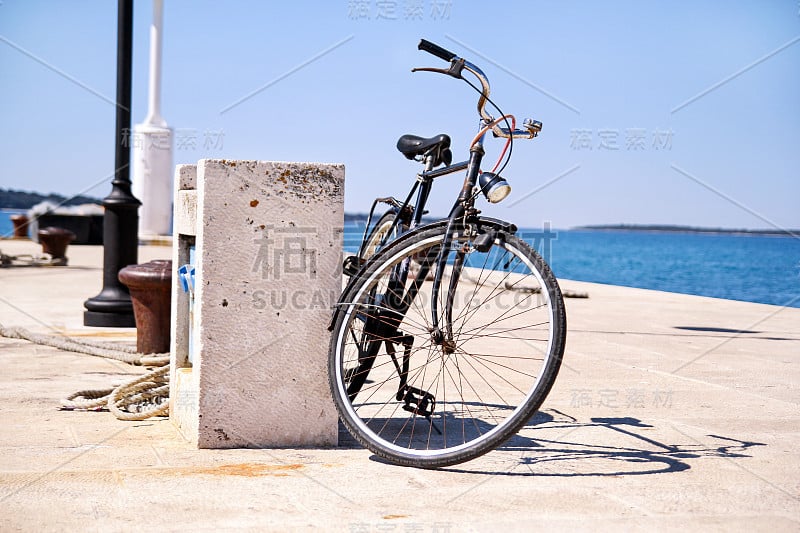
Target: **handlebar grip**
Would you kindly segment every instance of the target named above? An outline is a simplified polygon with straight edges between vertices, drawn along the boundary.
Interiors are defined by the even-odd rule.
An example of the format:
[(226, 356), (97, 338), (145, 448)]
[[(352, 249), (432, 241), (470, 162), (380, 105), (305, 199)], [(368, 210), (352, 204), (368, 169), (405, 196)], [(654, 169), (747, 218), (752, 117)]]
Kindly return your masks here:
[(424, 39), (421, 39), (418, 45), (419, 50), (425, 51), (446, 61), (451, 61), (458, 56), (457, 55), (431, 42)]

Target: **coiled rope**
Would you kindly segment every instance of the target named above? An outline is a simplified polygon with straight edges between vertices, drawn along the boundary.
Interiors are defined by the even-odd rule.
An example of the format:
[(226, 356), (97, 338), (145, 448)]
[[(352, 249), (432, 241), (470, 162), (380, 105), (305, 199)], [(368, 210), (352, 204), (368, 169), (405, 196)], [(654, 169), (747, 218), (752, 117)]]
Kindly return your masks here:
[(6, 327), (0, 324), (0, 336), (8, 338), (27, 340), (36, 344), (50, 346), (58, 349), (121, 361), (129, 364), (156, 368), (134, 379), (108, 389), (94, 389), (77, 391), (61, 401), (62, 409), (99, 410), (106, 409), (122, 420), (142, 420), (155, 416), (164, 416), (168, 414), (169, 404), (169, 354), (138, 354), (135, 349), (121, 344), (69, 338), (64, 336), (33, 333), (23, 328), (15, 327)]

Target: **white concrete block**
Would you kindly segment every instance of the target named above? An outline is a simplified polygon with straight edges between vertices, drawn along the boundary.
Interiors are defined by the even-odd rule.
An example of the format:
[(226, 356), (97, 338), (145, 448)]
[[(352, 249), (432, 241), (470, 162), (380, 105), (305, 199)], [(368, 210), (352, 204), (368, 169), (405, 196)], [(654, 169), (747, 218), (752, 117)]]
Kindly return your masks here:
[(175, 195), (174, 226), (174, 234), (190, 235), (194, 236), (196, 234), (197, 190), (178, 190)]
[(334, 445), (337, 441), (337, 414), (328, 393), (327, 374), (328, 324), (331, 308), (341, 289), (341, 270), (344, 169), (342, 165), (214, 160), (201, 160), (197, 169), (196, 294), (195, 304), (196, 324), (194, 367), (179, 377), (187, 385), (197, 378), (198, 391), (196, 439), (189, 421), (177, 422), (183, 415), (173, 417), (186, 436), (204, 448)]
[[(189, 324), (192, 319), (189, 315), (189, 295), (183, 290), (179, 279), (175, 271), (172, 278), (171, 334), (170, 349), (171, 355), (170, 396), (170, 417), (186, 439), (197, 442), (198, 424), (199, 375), (189, 363)], [(195, 240), (196, 224), (196, 165), (177, 165), (174, 176), (175, 200), (173, 207), (173, 218), (176, 222), (174, 228), (172, 261), (175, 270), (189, 262), (189, 251)]]
[(194, 190), (197, 188), (196, 184), (197, 176), (197, 165), (193, 164), (182, 164), (176, 165), (175, 174), (175, 190)]

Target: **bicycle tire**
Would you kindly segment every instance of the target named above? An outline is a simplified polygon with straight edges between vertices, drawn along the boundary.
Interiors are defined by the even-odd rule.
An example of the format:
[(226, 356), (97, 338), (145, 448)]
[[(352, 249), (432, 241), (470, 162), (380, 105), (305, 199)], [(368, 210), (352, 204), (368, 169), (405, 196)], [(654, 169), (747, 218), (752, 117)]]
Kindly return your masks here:
[[(344, 297), (334, 324), (329, 353), (330, 390), (342, 421), (354, 438), (375, 454), (395, 464), (432, 469), (462, 463), (489, 452), (517, 433), (538, 410), (556, 379), (565, 347), (566, 317), (560, 288), (547, 263), (528, 244), (504, 229), (493, 230), (493, 240), (486, 251), (475, 249), (475, 242), (462, 231), (454, 237), (452, 249), (464, 251), (465, 265), (460, 276), (454, 269), (457, 260), (448, 261), (442, 283), (440, 309), (449, 295), (453, 296), (453, 346), (448, 349), (432, 340), (430, 318), (430, 275), (446, 232), (443, 224), (415, 228), (379, 251)], [(388, 285), (393, 270), (409, 267), (412, 272), (401, 288)], [(405, 311), (399, 314), (396, 302), (410, 301)], [(397, 360), (402, 351), (403, 365)], [(447, 291), (453, 281), (454, 291)]]
[(373, 226), (366, 237), (361, 257), (362, 260), (367, 260), (375, 254), (382, 246), (391, 241), (393, 237), (385, 239), (395, 220), (396, 216), (396, 211), (390, 210), (384, 213)]
[[(385, 212), (371, 228), (364, 240), (360, 249), (361, 253), (360, 262), (364, 264), (381, 249), (381, 247), (395, 238), (398, 230), (395, 228), (393, 237), (387, 238), (387, 234), (391, 229), (397, 216), (396, 210), (389, 210)], [(345, 379), (348, 383), (348, 388), (356, 389), (360, 389), (366, 379), (369, 370), (368, 366), (364, 365), (359, 368), (360, 373), (352, 374)], [(350, 284), (344, 290), (348, 291)]]

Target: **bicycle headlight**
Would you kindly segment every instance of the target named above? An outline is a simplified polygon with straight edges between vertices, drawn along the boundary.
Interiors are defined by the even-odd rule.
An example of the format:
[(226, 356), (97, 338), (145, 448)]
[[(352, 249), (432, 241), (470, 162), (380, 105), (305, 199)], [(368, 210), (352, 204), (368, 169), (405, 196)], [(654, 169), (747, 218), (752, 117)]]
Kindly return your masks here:
[(507, 181), (499, 175), (491, 172), (484, 172), (479, 175), (478, 184), (481, 191), (490, 203), (498, 203), (505, 199), (511, 192), (511, 188)]

